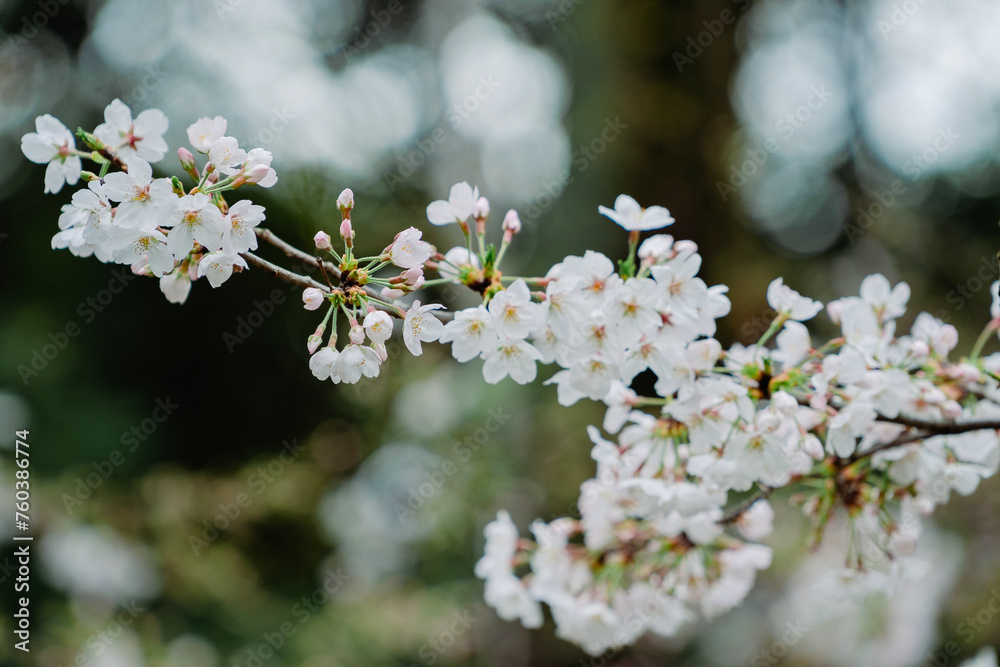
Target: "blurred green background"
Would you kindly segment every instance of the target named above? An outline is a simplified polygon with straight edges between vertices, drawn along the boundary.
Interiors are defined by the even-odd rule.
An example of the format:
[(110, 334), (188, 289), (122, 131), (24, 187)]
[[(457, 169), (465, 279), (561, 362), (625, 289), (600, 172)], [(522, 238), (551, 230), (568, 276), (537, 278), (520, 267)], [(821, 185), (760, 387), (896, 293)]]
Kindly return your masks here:
[[(458, 366), (443, 346), (427, 345), (420, 359), (398, 352), (376, 380), (349, 387), (317, 382), (308, 371), (305, 341), (318, 319), (300, 307), (299, 293), (250, 270), (215, 291), (199, 280), (185, 306), (168, 305), (153, 281), (49, 247), (59, 213), (72, 191), (42, 196), (42, 168), (23, 159), (18, 142), (43, 112), (91, 130), (116, 95), (134, 110), (161, 107), (172, 121), (161, 174), (180, 173), (173, 150), (185, 143), (184, 128), (201, 116), (225, 115), (241, 144), (273, 150), (279, 183), (250, 196), (268, 208), (266, 226), (305, 249), (318, 228), (335, 234), (339, 190), (354, 188), (356, 243), (376, 253), (402, 228), (418, 225), (441, 250), (461, 242), (457, 230), (429, 228), (423, 208), (462, 179), (478, 185), (493, 205), (492, 236), (506, 208), (517, 208), (526, 225), (507, 258), (509, 272), (539, 276), (560, 258), (594, 248), (620, 259), (626, 235), (596, 212), (622, 192), (669, 208), (677, 222), (668, 232), (699, 243), (706, 283), (729, 285), (734, 308), (717, 335), (724, 344), (752, 341), (768, 325), (765, 286), (777, 275), (803, 294), (827, 300), (855, 292), (863, 276), (877, 271), (914, 288), (904, 329), (922, 309), (958, 326), (967, 350), (987, 317), (1000, 213), (1000, 97), (997, 7), (983, 2), (634, 1), (565, 0), (427, 1), (216, 0), (211, 2), (0, 1), (0, 441), (8, 448), (15, 430), (30, 429), (33, 486), (32, 653), (25, 659), (12, 649), (12, 527), (0, 526), (0, 660), (8, 664), (203, 667), (218, 665), (893, 665), (954, 664), (981, 646), (1000, 643), (1000, 621), (988, 608), (1000, 595), (1000, 486), (995, 479), (937, 512), (923, 542), (932, 574), (889, 600), (872, 600), (861, 610), (834, 608), (812, 597), (807, 585), (817, 566), (836, 564), (843, 537), (833, 530), (822, 554), (805, 554), (802, 521), (779, 495), (775, 562), (742, 608), (669, 641), (647, 639), (617, 655), (589, 659), (546, 628), (533, 632), (500, 620), (481, 602), (482, 584), (472, 576), (485, 524), (504, 506), (519, 525), (572, 513), (579, 485), (594, 473), (584, 426), (602, 418), (598, 405), (557, 406), (553, 387), (484, 384), (478, 362)], [(12, 452), (5, 449), (0, 468), (0, 511), (12, 515)], [(471, 303), (465, 294), (434, 293), (455, 308)], [(818, 337), (832, 333), (823, 316), (813, 324)]]

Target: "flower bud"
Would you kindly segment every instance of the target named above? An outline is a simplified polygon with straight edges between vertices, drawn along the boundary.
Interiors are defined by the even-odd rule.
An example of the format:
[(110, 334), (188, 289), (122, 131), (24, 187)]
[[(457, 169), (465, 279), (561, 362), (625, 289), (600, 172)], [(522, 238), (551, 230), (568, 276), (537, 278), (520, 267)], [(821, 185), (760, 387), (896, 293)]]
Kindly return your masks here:
[(423, 283), (423, 272), (422, 268), (418, 266), (405, 270), (401, 274), (404, 283), (413, 288), (418, 282)]
[(911, 342), (911, 352), (914, 356), (919, 357), (923, 357), (929, 355), (930, 349), (927, 343), (919, 340), (916, 340)]
[(314, 354), (319, 347), (322, 341), (322, 336), (314, 334), (308, 337), (307, 342), (307, 349), (310, 354)]
[(343, 212), (348, 212), (352, 210), (354, 206), (354, 192), (349, 188), (347, 188), (342, 191), (338, 197), (337, 202), (339, 209)]
[(772, 398), (772, 402), (775, 408), (778, 412), (787, 416), (794, 415), (798, 407), (798, 402), (790, 393), (780, 390), (773, 394)]
[(381, 297), (386, 300), (394, 300), (399, 298), (405, 295), (405, 291), (398, 289), (385, 287), (381, 291)]
[(195, 166), (195, 159), (193, 153), (184, 147), (180, 147), (177, 152), (182, 168), (185, 171), (193, 170)]
[(362, 345), (365, 340), (365, 331), (357, 321), (356, 319), (352, 319), (349, 337), (352, 343), (356, 345)]
[(340, 225), (340, 235), (344, 240), (348, 248), (353, 247), (353, 242), (354, 234), (351, 222), (349, 218), (345, 218)]
[(521, 222), (517, 213), (515, 210), (511, 209), (506, 214), (503, 221), (502, 226), (503, 231), (508, 232), (508, 231), (512, 234), (518, 234), (521, 230)]
[(386, 347), (383, 343), (374, 343), (373, 347), (381, 362), (385, 362), (388, 358), (388, 355)]
[(474, 203), (473, 216), (477, 221), (485, 221), (488, 217), (490, 213), (490, 204), (486, 197), (481, 197)]
[(841, 321), (841, 317), (843, 309), (843, 304), (839, 299), (828, 303), (826, 307), (828, 315), (835, 325), (839, 325)]
[(313, 238), (315, 247), (322, 250), (331, 248), (331, 239), (330, 235), (322, 231), (318, 231)]
[(695, 253), (698, 251), (698, 247), (696, 243), (690, 240), (683, 239), (678, 241), (673, 244), (673, 248), (677, 254), (691, 253)]
[(306, 288), (303, 292), (302, 297), (304, 304), (304, 308), (311, 311), (316, 310), (321, 306), (324, 300), (323, 294), (318, 288)]
[(263, 180), (272, 170), (268, 165), (256, 165), (244, 172), (243, 176), (242, 176), (246, 183), (255, 184)]
[(815, 460), (821, 460), (824, 456), (823, 445), (815, 435), (809, 434), (803, 438), (801, 446), (804, 452)]
[(940, 406), (941, 411), (943, 416), (948, 419), (955, 419), (962, 415), (962, 408), (960, 404), (953, 400), (949, 400)]

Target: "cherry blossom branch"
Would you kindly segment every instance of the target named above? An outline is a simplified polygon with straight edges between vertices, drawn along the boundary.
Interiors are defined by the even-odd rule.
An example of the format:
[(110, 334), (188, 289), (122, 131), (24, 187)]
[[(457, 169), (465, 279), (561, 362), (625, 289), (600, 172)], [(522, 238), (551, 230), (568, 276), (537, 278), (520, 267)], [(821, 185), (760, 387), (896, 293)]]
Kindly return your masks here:
[(1000, 420), (973, 422), (945, 422), (908, 417), (901, 415), (892, 418), (882, 415), (878, 415), (877, 420), (890, 423), (894, 423), (930, 431), (934, 435), (947, 435), (960, 434), (978, 430), (990, 429), (995, 430), (1000, 430)]
[(328, 287), (309, 277), (298, 274), (283, 268), (259, 257), (250, 252), (240, 254), (246, 259), (249, 264), (262, 269), (282, 280), (307, 288), (314, 288), (326, 293), (330, 291)]

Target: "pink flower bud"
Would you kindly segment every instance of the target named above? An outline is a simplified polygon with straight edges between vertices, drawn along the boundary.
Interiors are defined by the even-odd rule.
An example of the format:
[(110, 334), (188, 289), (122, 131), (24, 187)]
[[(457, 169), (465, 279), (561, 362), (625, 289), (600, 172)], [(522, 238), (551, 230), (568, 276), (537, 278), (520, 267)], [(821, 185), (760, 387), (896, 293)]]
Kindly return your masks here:
[(344, 219), (340, 226), (340, 235), (348, 245), (348, 247), (351, 247), (353, 242), (354, 234), (350, 219)]
[(247, 183), (255, 184), (265, 179), (272, 170), (268, 165), (257, 165), (252, 167), (243, 174), (243, 177)]
[(507, 232), (508, 231), (513, 234), (516, 234), (520, 232), (522, 227), (521, 222), (517, 213), (515, 210), (511, 209), (506, 214), (503, 221), (502, 226), (503, 231)]
[(794, 415), (798, 407), (798, 402), (790, 393), (780, 390), (773, 394), (772, 398), (772, 402), (775, 408), (778, 412), (787, 416)]
[(323, 294), (318, 288), (306, 288), (303, 292), (302, 298), (304, 303), (304, 308), (311, 311), (316, 310), (322, 305), (324, 300)]
[(387, 350), (384, 343), (374, 343), (373, 347), (381, 362), (385, 362), (388, 358)]
[(195, 159), (193, 153), (184, 147), (180, 147), (177, 152), (182, 168), (186, 171), (193, 169), (195, 166)]
[(405, 295), (405, 291), (398, 289), (385, 287), (381, 291), (381, 298), (388, 300), (392, 300), (397, 299)]
[(695, 253), (698, 251), (698, 247), (696, 243), (690, 240), (679, 240), (673, 244), (673, 248), (678, 254), (687, 253), (685, 252)]
[(314, 354), (319, 347), (322, 341), (322, 335), (310, 335), (307, 340), (307, 349), (310, 354)]
[(352, 343), (356, 345), (362, 345), (365, 340), (365, 330), (354, 320), (351, 327), (349, 337)]
[(418, 266), (406, 270), (401, 273), (401, 276), (405, 284), (411, 287), (415, 286), (419, 280), (422, 284), (423, 274), (422, 268)]
[(338, 197), (337, 204), (341, 211), (349, 211), (353, 209), (354, 205), (354, 192), (349, 188), (345, 188)]
[(824, 452), (822, 444), (818, 438), (811, 434), (805, 436), (802, 442), (802, 449), (811, 457), (816, 460), (824, 459)]
[(955, 419), (962, 415), (962, 408), (960, 404), (953, 400), (947, 400), (940, 408), (943, 416), (948, 419)]
[(473, 217), (477, 220), (486, 220), (490, 213), (490, 204), (486, 197), (480, 197), (475, 203), (473, 209)]
[(318, 231), (313, 238), (316, 249), (331, 249), (331, 239), (330, 235), (322, 231)]
[(840, 324), (843, 307), (843, 303), (839, 299), (828, 303), (826, 307), (828, 315), (833, 323), (837, 325)]

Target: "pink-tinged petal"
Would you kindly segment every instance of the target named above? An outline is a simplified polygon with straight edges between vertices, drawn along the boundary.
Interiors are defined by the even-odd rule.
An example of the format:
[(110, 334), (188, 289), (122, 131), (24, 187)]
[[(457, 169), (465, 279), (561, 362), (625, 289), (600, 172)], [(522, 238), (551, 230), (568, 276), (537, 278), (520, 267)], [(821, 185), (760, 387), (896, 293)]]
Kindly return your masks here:
[(35, 163), (40, 164), (46, 164), (58, 154), (58, 149), (54, 146), (52, 142), (48, 141), (38, 134), (34, 133), (30, 133), (23, 136), (21, 142), (21, 149), (26, 158)]
[(456, 222), (456, 217), (449, 202), (442, 200), (437, 200), (428, 205), (426, 212), (428, 220), (431, 224), (439, 226)]

